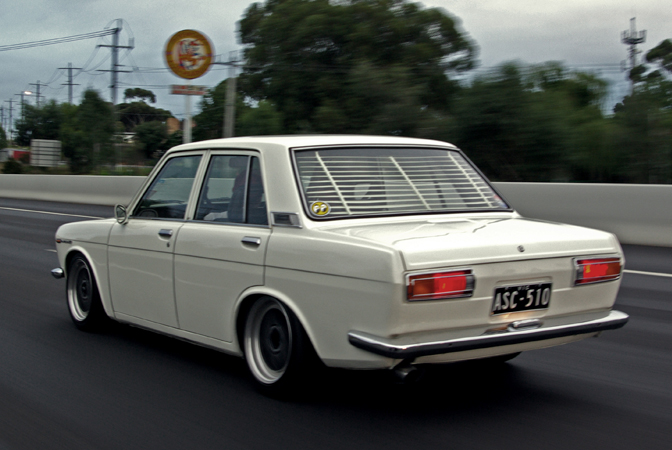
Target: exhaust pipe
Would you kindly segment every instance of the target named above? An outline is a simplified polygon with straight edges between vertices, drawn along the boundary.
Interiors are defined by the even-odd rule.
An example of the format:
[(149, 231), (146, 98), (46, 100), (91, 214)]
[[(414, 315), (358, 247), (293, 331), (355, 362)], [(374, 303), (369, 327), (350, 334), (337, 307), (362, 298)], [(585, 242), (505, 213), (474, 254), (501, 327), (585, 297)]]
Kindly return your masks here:
[(406, 362), (402, 362), (393, 369), (394, 375), (397, 381), (404, 384), (411, 384), (416, 382), (420, 380), (424, 374), (424, 369), (420, 369)]

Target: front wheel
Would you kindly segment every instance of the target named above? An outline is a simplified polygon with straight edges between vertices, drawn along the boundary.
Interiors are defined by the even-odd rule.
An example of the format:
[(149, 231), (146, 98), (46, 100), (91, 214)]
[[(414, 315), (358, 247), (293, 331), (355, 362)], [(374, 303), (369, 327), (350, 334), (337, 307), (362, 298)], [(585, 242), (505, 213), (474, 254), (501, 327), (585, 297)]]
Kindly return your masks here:
[(102, 327), (107, 317), (102, 306), (94, 275), (88, 262), (83, 256), (79, 255), (73, 258), (68, 267), (68, 271), (66, 287), (66, 295), (69, 312), (75, 326), (81, 330), (88, 331), (93, 331)]
[(312, 348), (303, 328), (294, 314), (279, 301), (271, 297), (262, 297), (255, 302), (249, 311), (245, 322), (243, 346), (248, 368), (258, 387), (263, 393), (274, 396), (286, 394), (296, 388), (299, 381), (306, 375), (309, 358)]

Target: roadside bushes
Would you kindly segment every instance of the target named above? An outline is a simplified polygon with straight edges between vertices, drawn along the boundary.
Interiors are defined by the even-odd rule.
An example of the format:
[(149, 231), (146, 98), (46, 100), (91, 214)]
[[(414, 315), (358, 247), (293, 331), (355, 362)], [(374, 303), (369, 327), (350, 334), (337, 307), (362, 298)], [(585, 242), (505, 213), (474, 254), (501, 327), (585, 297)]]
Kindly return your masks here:
[(23, 173), (23, 165), (18, 161), (12, 158), (8, 159), (4, 164), (3, 171), (4, 174), (19, 174)]

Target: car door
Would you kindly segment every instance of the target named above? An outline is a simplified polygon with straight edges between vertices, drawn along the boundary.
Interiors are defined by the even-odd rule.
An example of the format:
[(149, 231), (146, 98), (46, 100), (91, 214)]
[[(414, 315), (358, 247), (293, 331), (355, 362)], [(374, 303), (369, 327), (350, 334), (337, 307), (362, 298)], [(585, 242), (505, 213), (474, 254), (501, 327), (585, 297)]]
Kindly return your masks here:
[(265, 251), (271, 232), (269, 226), (259, 157), (254, 152), (216, 152), (211, 156), (193, 219), (182, 225), (175, 246), (175, 283), (176, 299), (180, 328), (186, 331), (228, 342), (232, 341), (234, 331), (230, 325), (236, 299), (246, 288), (263, 284)]
[(187, 208), (202, 156), (194, 153), (172, 157), (166, 161), (138, 202), (126, 223), (114, 225), (110, 234), (108, 250), (110, 289), (115, 314), (122, 319), (126, 316), (172, 327), (178, 327), (173, 282), (173, 256), (175, 239), (184, 223)]

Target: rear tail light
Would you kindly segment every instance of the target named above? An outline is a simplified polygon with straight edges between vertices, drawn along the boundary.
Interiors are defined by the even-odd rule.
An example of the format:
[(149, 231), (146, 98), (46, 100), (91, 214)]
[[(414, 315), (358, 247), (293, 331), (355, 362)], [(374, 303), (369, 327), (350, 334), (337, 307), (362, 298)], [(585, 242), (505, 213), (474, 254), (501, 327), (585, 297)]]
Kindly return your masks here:
[(575, 259), (574, 262), (576, 273), (574, 285), (579, 285), (590, 284), (615, 280), (620, 278), (622, 270), (622, 265), (621, 258), (615, 257), (603, 257), (601, 258), (589, 258)]
[(460, 298), (472, 296), (475, 282), (471, 269), (460, 269), (451, 271), (410, 275), (407, 276), (407, 300), (412, 301), (435, 300), (453, 298)]

